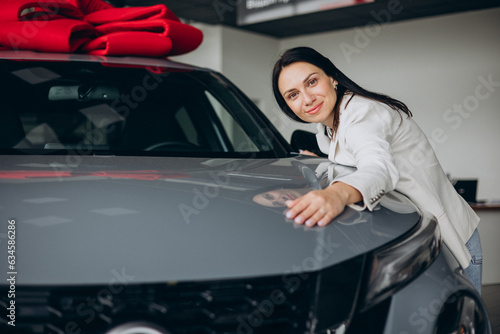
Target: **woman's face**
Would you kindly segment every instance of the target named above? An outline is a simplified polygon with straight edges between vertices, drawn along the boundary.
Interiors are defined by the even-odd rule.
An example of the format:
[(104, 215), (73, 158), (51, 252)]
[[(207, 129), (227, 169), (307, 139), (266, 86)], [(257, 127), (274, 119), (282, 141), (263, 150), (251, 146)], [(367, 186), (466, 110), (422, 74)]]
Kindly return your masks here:
[(337, 83), (333, 78), (326, 75), (323, 70), (316, 66), (306, 62), (297, 62), (283, 68), (278, 79), (278, 84), (279, 90), (290, 109), (302, 120), (307, 122), (320, 123), (331, 128), (333, 125), (333, 111), (337, 98), (335, 87)]

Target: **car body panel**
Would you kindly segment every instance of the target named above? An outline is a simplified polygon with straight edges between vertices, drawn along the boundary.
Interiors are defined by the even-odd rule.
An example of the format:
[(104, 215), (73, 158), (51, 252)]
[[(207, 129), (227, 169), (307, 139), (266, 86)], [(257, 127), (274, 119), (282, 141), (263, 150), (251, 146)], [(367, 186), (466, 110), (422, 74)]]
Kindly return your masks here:
[(6, 59), (28, 61), (64, 61), (87, 62), (96, 62), (106, 64), (113, 64), (126, 66), (129, 65), (147, 67), (164, 67), (172, 69), (195, 70), (201, 71), (205, 70), (208, 71), (210, 70), (161, 58), (149, 58), (128, 56), (120, 57), (111, 57), (94, 55), (61, 53), (45, 53), (22, 50), (0, 50), (0, 59)]
[[(2, 214), (5, 219), (13, 218), (17, 221), (19, 270), (18, 284), (103, 284), (109, 280), (111, 268), (119, 271), (123, 268), (138, 282), (153, 282), (218, 279), (275, 275), (296, 271), (315, 271), (341, 262), (379, 247), (407, 233), (418, 223), (420, 216), (413, 205), (402, 196), (385, 199), (380, 209), (372, 213), (349, 209), (326, 228), (311, 228), (288, 221), (283, 213), (286, 207), (273, 208), (257, 205), (251, 198), (263, 189), (280, 188), (299, 189), (303, 191), (314, 189), (315, 183), (304, 177), (304, 169), (312, 173), (319, 163), (325, 163), (325, 159), (263, 159), (256, 161), (245, 159), (229, 159), (219, 166), (210, 166), (214, 159), (196, 158), (114, 157), (78, 157), (78, 164), (68, 164), (65, 156), (38, 156), (34, 165), (32, 156), (7, 156), (0, 172)], [(382, 206), (392, 200), (402, 213), (397, 213)], [(0, 266), (6, 266), (6, 258), (0, 258)]]

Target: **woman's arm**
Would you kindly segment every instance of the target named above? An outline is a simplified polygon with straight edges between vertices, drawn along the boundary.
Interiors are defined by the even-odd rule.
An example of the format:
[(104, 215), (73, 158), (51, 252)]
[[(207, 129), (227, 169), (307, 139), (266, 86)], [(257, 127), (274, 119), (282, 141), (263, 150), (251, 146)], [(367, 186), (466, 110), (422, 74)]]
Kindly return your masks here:
[(395, 162), (394, 149), (398, 155), (406, 149), (408, 139), (407, 135), (398, 130), (402, 125), (404, 121), (397, 112), (382, 104), (360, 99), (353, 99), (343, 115), (343, 128), (341, 142), (338, 149), (343, 152), (343, 157), (352, 161), (348, 162), (357, 169), (354, 173), (336, 179), (336, 181), (345, 183), (360, 191), (364, 205), (353, 207), (357, 210), (368, 209), (372, 211), (378, 204), (385, 193), (395, 189), (400, 177), (400, 172)]
[[(399, 171), (395, 165), (392, 149), (392, 139), (394, 135), (394, 129), (401, 121), (397, 112), (390, 110), (379, 104), (371, 102), (352, 100), (348, 108), (344, 110), (338, 133), (339, 147), (345, 159), (349, 157), (352, 164), (357, 170), (351, 174), (337, 178), (334, 183), (325, 189), (317, 191), (312, 191), (300, 198), (288, 203), (287, 217), (300, 224), (324, 226), (343, 211), (346, 205), (355, 204), (354, 209), (359, 210), (367, 209), (373, 210), (386, 192), (394, 189), (399, 180)], [(357, 206), (358, 201), (363, 203)]]

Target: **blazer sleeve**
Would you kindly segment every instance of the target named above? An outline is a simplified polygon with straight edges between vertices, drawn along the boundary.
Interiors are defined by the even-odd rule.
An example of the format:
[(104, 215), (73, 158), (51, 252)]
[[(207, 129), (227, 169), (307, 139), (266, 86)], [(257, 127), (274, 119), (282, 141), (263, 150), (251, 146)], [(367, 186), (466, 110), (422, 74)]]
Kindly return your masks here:
[(387, 108), (380, 103), (369, 101), (359, 101), (352, 100), (349, 104), (347, 109), (343, 111), (344, 116), (341, 120), (343, 129), (339, 139), (344, 141), (343, 145), (355, 162), (356, 172), (335, 180), (337, 182), (343, 182), (357, 189), (362, 195), (363, 203), (357, 203), (350, 206), (357, 210), (362, 210), (367, 208), (371, 211), (375, 208), (385, 194), (390, 191), (395, 189), (399, 179), (399, 173), (394, 161), (391, 145), (395, 124), (401, 120), (398, 113)]

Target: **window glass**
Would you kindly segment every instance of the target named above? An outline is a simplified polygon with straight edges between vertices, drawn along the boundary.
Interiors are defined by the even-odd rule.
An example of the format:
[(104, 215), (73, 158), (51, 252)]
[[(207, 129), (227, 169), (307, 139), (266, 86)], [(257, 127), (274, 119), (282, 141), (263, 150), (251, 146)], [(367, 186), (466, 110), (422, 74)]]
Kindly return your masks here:
[(223, 79), (210, 72), (192, 71), (156, 72), (141, 68), (122, 68), (102, 65), (98, 63), (52, 62), (29, 63), (9, 61), (7, 67), (0, 68), (1, 81), (9, 82), (8, 88), (0, 92), (0, 97), (4, 102), (0, 108), (0, 149), (13, 149), (35, 154), (71, 153), (88, 154), (153, 155), (187, 153), (195, 156), (216, 153), (274, 153), (275, 138), (263, 135), (262, 129), (265, 129), (248, 107)]
[(196, 145), (200, 145), (197, 132), (189, 116), (189, 115), (184, 107), (182, 107), (175, 113), (175, 117), (176, 119), (179, 123), (185, 135), (187, 140), (191, 143)]
[(237, 151), (244, 152), (257, 152), (258, 149), (239, 124), (235, 120), (229, 112), (222, 106), (218, 100), (216, 100), (207, 90), (206, 94), (216, 113), (220, 120), (226, 134), (227, 134), (230, 141), (233, 147), (235, 147)]

